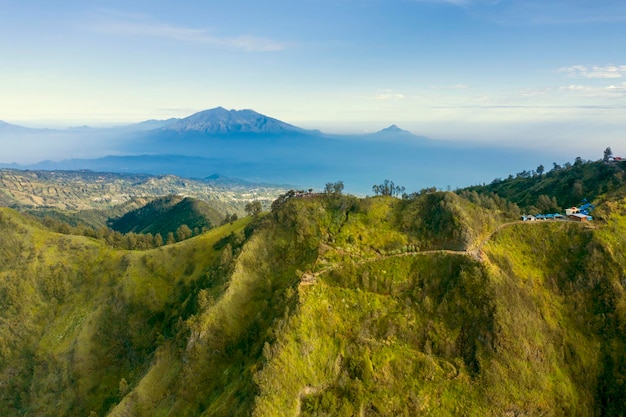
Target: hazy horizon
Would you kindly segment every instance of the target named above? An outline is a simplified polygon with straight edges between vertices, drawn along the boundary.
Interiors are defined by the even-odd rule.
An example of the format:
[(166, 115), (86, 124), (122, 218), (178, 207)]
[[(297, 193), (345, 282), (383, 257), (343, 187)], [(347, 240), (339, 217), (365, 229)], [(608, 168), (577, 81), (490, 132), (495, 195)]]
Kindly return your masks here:
[(0, 44), (0, 53), (7, 58), (0, 68), (0, 119), (15, 124), (51, 127), (88, 125), (98, 126), (186, 116), (212, 107), (248, 108), (301, 127), (320, 129), (328, 133), (363, 133), (395, 124), (416, 134), (440, 140), (479, 141), (509, 146), (568, 147), (585, 152), (599, 144), (616, 148), (625, 147), (626, 71), (622, 41), (626, 32), (626, 3), (614, 0), (596, 3), (580, 0), (354, 0), (306, 2), (237, 0), (216, 5), (187, 0), (181, 2), (97, 0), (82, 5), (65, 0), (51, 3), (38, 0), (26, 3), (4, 0), (0, 20), (0, 35), (8, 41)]

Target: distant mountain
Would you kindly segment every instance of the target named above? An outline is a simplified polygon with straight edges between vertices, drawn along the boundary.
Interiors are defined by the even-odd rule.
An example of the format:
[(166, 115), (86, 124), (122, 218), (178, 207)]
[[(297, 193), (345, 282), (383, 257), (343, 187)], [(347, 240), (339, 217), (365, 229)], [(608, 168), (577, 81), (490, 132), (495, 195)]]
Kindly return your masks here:
[(329, 134), (314, 130), (307, 130), (251, 110), (229, 110), (219, 107), (202, 111), (181, 119), (151, 120), (124, 127), (103, 129), (45, 130), (39, 134), (0, 133), (0, 166), (25, 169), (68, 170), (86, 169), (102, 172), (142, 173), (157, 175), (171, 174), (189, 178), (205, 178), (213, 173), (258, 183), (290, 184), (303, 189), (322, 187), (325, 182), (342, 180), (350, 192), (365, 194), (384, 179), (391, 179), (411, 190), (434, 186), (450, 188), (482, 183), (509, 173), (524, 170), (559, 159), (559, 150), (547, 147), (539, 156), (536, 150), (495, 147), (491, 145), (435, 140), (416, 135), (395, 125), (367, 134)]
[(41, 129), (32, 129), (28, 128), (18, 125), (8, 123), (1, 120), (0, 121), (0, 133), (26, 133), (30, 131), (37, 131)]
[(138, 209), (129, 212), (120, 218), (111, 220), (109, 226), (114, 230), (124, 233), (142, 233), (161, 234), (164, 239), (169, 232), (176, 233), (181, 226), (185, 225), (191, 229), (207, 230), (220, 224), (224, 216), (209, 203), (192, 198), (175, 195), (170, 195), (155, 199), (144, 206)]
[(172, 131), (181, 133), (188, 132), (198, 132), (215, 135), (224, 135), (245, 133), (268, 134), (305, 133), (310, 132), (292, 125), (256, 112), (252, 110), (227, 110), (222, 107), (218, 107), (213, 109), (202, 111), (182, 119), (173, 122), (160, 129), (163, 131)]
[(125, 126), (118, 128), (127, 131), (147, 131), (161, 129), (165, 128), (181, 120), (180, 118), (172, 118), (164, 120), (159, 120), (153, 119)]
[(394, 124), (390, 126), (368, 136), (371, 136), (382, 139), (401, 139), (405, 140), (409, 139), (423, 141), (429, 141), (430, 139), (424, 136), (418, 136), (407, 130), (402, 129)]
[(378, 132), (380, 135), (381, 133), (388, 134), (412, 134), (412, 133), (406, 130), (400, 128), (396, 125), (394, 124)]

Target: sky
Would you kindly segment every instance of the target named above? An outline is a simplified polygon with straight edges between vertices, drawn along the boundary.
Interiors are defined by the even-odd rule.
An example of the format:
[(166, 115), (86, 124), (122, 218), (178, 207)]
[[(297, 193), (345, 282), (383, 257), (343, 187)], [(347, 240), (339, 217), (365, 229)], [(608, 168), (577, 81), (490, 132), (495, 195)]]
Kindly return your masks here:
[(333, 133), (377, 131), (391, 124), (434, 139), (492, 142), (504, 145), (534, 147), (565, 147), (598, 154), (608, 145), (616, 151), (626, 146), (626, 3), (622, 0), (237, 0), (222, 1), (106, 0), (0, 0), (0, 120), (31, 127), (97, 126), (185, 116), (208, 108), (250, 109), (305, 128), (314, 128)]

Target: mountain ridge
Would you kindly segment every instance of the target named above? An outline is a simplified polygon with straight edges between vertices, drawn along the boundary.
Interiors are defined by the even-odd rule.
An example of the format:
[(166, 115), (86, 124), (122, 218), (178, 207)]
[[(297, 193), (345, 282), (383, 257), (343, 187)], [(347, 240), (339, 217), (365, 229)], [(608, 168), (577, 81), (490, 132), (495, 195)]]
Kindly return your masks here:
[[(481, 182), (486, 178), (496, 178), (515, 169), (524, 169), (537, 162), (538, 156), (534, 150), (497, 147), (488, 144), (451, 142), (428, 139), (392, 125), (373, 133), (339, 135), (304, 129), (261, 114), (253, 110), (228, 110), (219, 107), (195, 113), (183, 119), (170, 119), (163, 121), (149, 121), (124, 128), (60, 130), (39, 134), (2, 134), (4, 167), (33, 169), (86, 169), (102, 171), (145, 173), (161, 175), (171, 173), (182, 177), (203, 178), (214, 173), (255, 182), (289, 184), (306, 189), (315, 187), (320, 176), (334, 180), (343, 179), (347, 191), (366, 195), (373, 185), (386, 177), (411, 188), (442, 187), (457, 188)], [(547, 149), (542, 152), (543, 163), (556, 159), (557, 150)], [(54, 162), (38, 163), (47, 159)]]
[[(0, 129), (9, 128), (35, 132), (47, 132), (78, 131), (90, 129), (94, 131), (155, 131), (196, 132), (208, 134), (222, 135), (243, 133), (276, 134), (301, 133), (316, 135), (327, 135), (342, 136), (324, 132), (318, 129), (305, 129), (292, 124), (258, 112), (252, 109), (233, 109), (229, 110), (221, 106), (213, 108), (202, 110), (181, 118), (155, 119), (149, 119), (135, 123), (118, 125), (111, 127), (93, 127), (88, 125), (74, 126), (60, 129), (44, 128), (46, 129), (32, 128), (10, 123), (0, 120)], [(399, 128), (395, 123), (382, 129), (374, 134), (380, 133), (393, 134), (391, 133), (414, 134), (410, 131)], [(346, 134), (346, 136), (355, 136), (360, 134)]]
[(239, 110), (227, 110), (221, 106), (215, 108), (206, 110), (195, 113), (189, 116), (175, 121), (161, 128), (162, 131), (189, 132), (196, 132), (213, 135), (246, 134), (271, 134), (304, 133), (308, 131), (274, 118), (261, 114), (249, 109)]

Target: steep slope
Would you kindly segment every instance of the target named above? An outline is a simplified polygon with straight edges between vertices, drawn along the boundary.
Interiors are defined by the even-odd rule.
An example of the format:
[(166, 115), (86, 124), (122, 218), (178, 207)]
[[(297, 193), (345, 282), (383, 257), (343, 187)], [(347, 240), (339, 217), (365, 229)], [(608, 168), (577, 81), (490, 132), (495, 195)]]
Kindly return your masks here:
[[(247, 222), (243, 220), (182, 243), (151, 251), (138, 252), (112, 250), (99, 241), (75, 236), (66, 236), (48, 232), (10, 210), (0, 208), (0, 404), (0, 414), (4, 416), (31, 415), (105, 415), (111, 406), (119, 402), (142, 377), (152, 361), (158, 360), (162, 352), (177, 351), (188, 337), (188, 328), (185, 322), (196, 309), (197, 288), (214, 288), (207, 293), (216, 298), (221, 294), (228, 260), (220, 260), (225, 248), (216, 249), (216, 243), (231, 233), (241, 233)], [(233, 239), (229, 250), (237, 249)]]
[[(188, 241), (151, 251), (113, 251), (97, 241), (49, 234), (8, 210), (3, 211), (0, 255), (5, 261), (0, 282), (1, 354), (2, 415), (43, 414), (49, 415), (90, 414), (117, 416), (252, 416), (525, 415), (620, 416), (626, 408), (626, 237), (626, 200), (611, 200), (598, 208), (606, 222), (595, 228), (572, 222), (510, 222), (507, 203), (494, 197), (473, 202), (451, 193), (423, 194), (404, 201), (384, 196), (364, 199), (336, 194), (299, 196), (293, 193), (277, 199), (270, 214), (221, 227)], [(51, 279), (42, 271), (59, 271)]]
[(124, 233), (143, 233), (160, 234), (165, 238), (169, 232), (174, 233), (184, 224), (191, 229), (207, 230), (221, 223), (224, 216), (209, 204), (195, 199), (173, 195), (155, 199), (142, 207), (131, 211), (116, 219), (110, 221), (109, 226), (114, 230)]
[[(574, 223), (558, 222), (533, 225), (513, 223), (500, 229), (484, 247), (482, 263), (462, 253), (422, 252), (407, 256), (389, 256), (364, 262), (344, 261), (341, 265), (317, 275), (314, 284), (300, 287), (298, 308), (286, 321), (277, 340), (264, 350), (268, 363), (257, 376), (260, 389), (254, 416), (297, 415), (495, 415), (621, 415), (626, 407), (626, 349), (626, 299), (623, 278), (626, 264), (610, 255), (624, 249), (624, 235), (591, 230)], [(624, 222), (616, 219), (613, 228)]]

